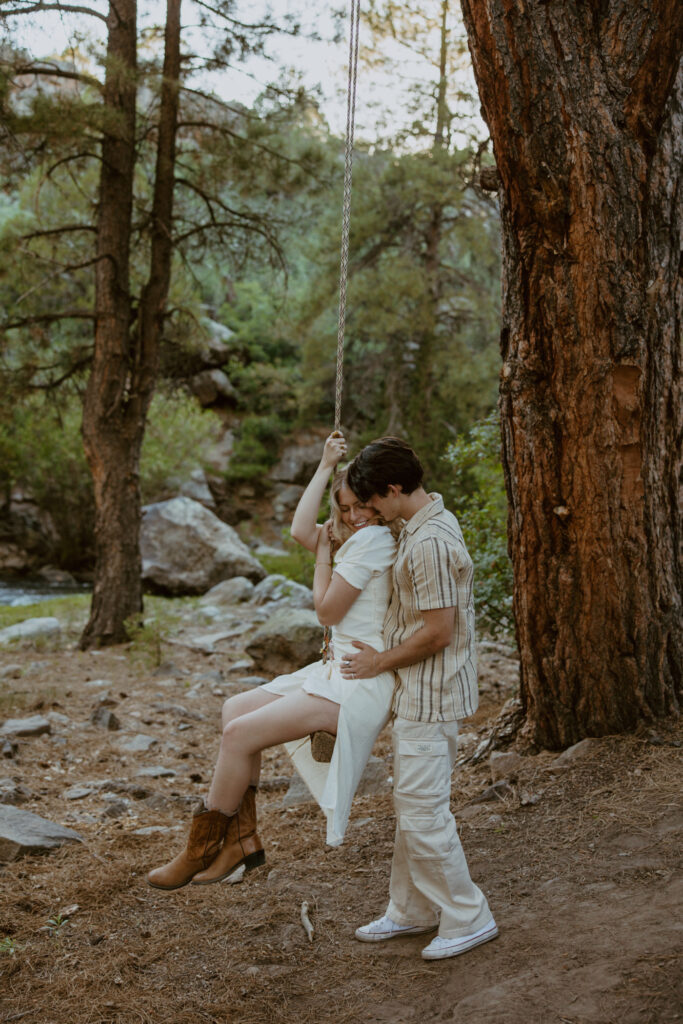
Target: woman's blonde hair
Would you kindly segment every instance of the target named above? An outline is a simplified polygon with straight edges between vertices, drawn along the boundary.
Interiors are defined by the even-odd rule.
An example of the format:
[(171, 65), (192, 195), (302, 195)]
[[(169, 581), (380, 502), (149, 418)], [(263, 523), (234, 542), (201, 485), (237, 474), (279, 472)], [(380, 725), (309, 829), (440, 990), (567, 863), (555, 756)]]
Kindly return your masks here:
[[(341, 510), (339, 503), (339, 493), (344, 485), (348, 485), (347, 470), (345, 469), (335, 474), (330, 490), (330, 506), (332, 525), (333, 546), (335, 551), (355, 532), (343, 522)], [(387, 525), (393, 536), (396, 540), (405, 522), (399, 517), (387, 523), (378, 513), (377, 520), (378, 525)]]

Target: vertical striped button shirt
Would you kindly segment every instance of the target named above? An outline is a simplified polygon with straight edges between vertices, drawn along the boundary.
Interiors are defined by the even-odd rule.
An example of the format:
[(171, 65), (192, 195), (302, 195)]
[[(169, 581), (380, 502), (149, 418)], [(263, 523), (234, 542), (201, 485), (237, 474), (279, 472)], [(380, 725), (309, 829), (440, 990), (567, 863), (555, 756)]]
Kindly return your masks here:
[(455, 516), (445, 509), (442, 497), (434, 492), (430, 501), (407, 522), (401, 533), (393, 573), (392, 593), (384, 624), (386, 648), (396, 647), (413, 635), (424, 623), (421, 613), (428, 610), (455, 607), (454, 632), (449, 646), (424, 660), (398, 670), (393, 702), (393, 715), (404, 719), (429, 722), (458, 720), (473, 714), (478, 705), (478, 694), (474, 621), (473, 564), (465, 545), (460, 526)]

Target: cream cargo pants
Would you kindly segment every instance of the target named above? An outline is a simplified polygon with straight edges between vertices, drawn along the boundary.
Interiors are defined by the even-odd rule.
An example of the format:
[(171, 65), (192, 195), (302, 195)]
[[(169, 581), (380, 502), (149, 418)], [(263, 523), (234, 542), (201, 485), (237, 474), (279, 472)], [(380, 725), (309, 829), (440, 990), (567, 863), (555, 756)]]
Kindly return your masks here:
[(394, 772), (394, 802), (397, 824), (390, 885), (390, 901), (386, 914), (399, 925), (427, 925), (439, 922), (439, 935), (449, 938), (469, 934), (487, 925), (492, 918), (485, 896), (471, 879), (450, 806), (451, 775), (456, 753), (458, 726), (456, 721), (431, 723), (415, 722), (397, 718), (393, 724)]

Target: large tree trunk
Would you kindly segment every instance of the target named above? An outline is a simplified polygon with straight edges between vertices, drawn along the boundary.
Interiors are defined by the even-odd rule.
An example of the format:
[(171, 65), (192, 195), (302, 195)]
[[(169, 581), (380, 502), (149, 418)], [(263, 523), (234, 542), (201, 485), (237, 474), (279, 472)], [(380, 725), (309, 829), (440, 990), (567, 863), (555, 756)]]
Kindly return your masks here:
[[(126, 620), (142, 613), (141, 563), (139, 549), (140, 518), (139, 461), (148, 410), (156, 379), (160, 338), (169, 285), (172, 253), (172, 218), (180, 59), (180, 0), (168, 0), (152, 220), (152, 235), (149, 278), (141, 295), (136, 325), (131, 327), (128, 269), (135, 142), (135, 0), (116, 3), (117, 17), (110, 12), (109, 59), (104, 102), (120, 110), (125, 130), (104, 138), (97, 254), (108, 256), (98, 264), (95, 358), (85, 400), (83, 428), (85, 447), (95, 486), (96, 516), (96, 576), (90, 619), (80, 642), (83, 647), (121, 642), (127, 638)], [(118, 75), (126, 86), (110, 84), (110, 76)], [(125, 46), (118, 41), (125, 34)]]
[(93, 478), (96, 511), (95, 532), (96, 561), (94, 593), (89, 621), (80, 643), (82, 647), (125, 640), (125, 620), (143, 610), (138, 538), (140, 513), (138, 477), (139, 445), (135, 445), (135, 429), (129, 413), (131, 300), (129, 286), (129, 260), (135, 155), (136, 58), (137, 47), (136, 0), (117, 0), (109, 8), (107, 62), (104, 94), (105, 116), (97, 231), (97, 262), (95, 285), (96, 320), (93, 364), (84, 402), (83, 427), (84, 447)]
[(587, 736), (633, 729), (641, 719), (673, 713), (678, 708), (683, 651), (679, 487), (683, 418), (680, 381), (681, 284), (679, 258), (683, 221), (681, 180), (683, 79), (679, 71), (683, 9), (675, 0), (612, 1), (554, 0), (544, 3), (462, 0), (475, 72), (499, 170), (504, 256), (501, 404), (504, 464), (510, 507), (510, 549), (515, 575), (514, 605), (522, 664), (522, 696), (533, 741), (555, 749)]

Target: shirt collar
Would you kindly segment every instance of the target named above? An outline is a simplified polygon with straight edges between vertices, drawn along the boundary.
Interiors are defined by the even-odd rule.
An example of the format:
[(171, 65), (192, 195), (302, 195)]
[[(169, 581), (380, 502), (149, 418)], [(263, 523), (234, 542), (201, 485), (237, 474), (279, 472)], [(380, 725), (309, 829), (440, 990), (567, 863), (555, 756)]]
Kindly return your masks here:
[(436, 492), (429, 493), (430, 502), (426, 504), (407, 521), (403, 529), (407, 533), (412, 534), (430, 518), (444, 511), (444, 504), (442, 496)]

